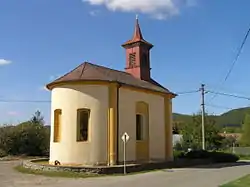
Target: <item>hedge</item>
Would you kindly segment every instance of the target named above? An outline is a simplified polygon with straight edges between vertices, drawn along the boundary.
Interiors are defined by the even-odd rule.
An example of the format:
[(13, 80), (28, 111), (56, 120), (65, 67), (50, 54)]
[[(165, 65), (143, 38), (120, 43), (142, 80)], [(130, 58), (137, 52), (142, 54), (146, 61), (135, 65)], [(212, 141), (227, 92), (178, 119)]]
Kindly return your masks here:
[(228, 153), (221, 152), (217, 152), (213, 151), (212, 152), (203, 150), (196, 150), (185, 153), (178, 153), (179, 157), (178, 155), (177, 158), (194, 159), (209, 159), (213, 162), (217, 163), (228, 162), (236, 162), (240, 159), (239, 158), (237, 155)]

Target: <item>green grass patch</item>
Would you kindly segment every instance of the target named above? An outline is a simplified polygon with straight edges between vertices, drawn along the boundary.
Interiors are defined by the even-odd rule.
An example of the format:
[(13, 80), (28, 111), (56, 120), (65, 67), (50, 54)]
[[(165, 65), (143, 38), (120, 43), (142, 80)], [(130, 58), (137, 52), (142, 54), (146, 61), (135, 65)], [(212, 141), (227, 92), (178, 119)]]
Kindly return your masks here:
[(35, 161), (33, 162), (32, 160), (33, 163), (43, 165), (50, 165), (49, 162), (50, 161)]
[(241, 160), (250, 160), (250, 155), (238, 155)]
[(246, 187), (250, 186), (250, 175), (246, 175), (248, 176), (245, 176), (241, 178), (227, 184), (220, 186), (221, 187)]
[[(41, 175), (51, 177), (56, 177), (73, 178), (82, 178), (97, 177), (114, 176), (124, 176), (124, 174), (116, 173), (118, 174), (106, 174), (108, 175), (102, 174), (92, 174), (81, 172), (60, 171), (48, 171), (34, 170), (25, 168), (22, 166), (18, 166), (14, 167), (14, 169), (21, 173), (28, 174)], [(127, 173), (126, 175), (131, 175), (142, 174), (151, 172), (162, 171), (159, 169), (156, 169), (152, 170), (147, 170), (136, 172)], [(171, 170), (170, 168), (169, 170)]]
[(49, 171), (33, 170), (25, 168), (22, 166), (16, 166), (14, 169), (22, 173), (28, 174), (41, 175), (42, 175), (50, 177), (57, 177), (74, 178), (81, 178), (94, 177), (98, 177), (103, 176), (105, 175), (93, 174), (81, 173), (76, 172), (60, 171)]

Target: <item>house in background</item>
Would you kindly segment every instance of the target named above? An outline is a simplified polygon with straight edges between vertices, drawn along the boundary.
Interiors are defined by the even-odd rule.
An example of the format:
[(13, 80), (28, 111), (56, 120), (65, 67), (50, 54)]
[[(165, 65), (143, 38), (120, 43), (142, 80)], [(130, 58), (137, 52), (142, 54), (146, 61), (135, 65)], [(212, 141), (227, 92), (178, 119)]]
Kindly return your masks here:
[(150, 57), (150, 49), (154, 46), (144, 39), (137, 18), (133, 38), (122, 45), (125, 49), (126, 53), (126, 64), (124, 72), (112, 69), (87, 62), (80, 65), (68, 73), (46, 86), (52, 91), (51, 118), (50, 164), (53, 164), (57, 160), (63, 165), (115, 165), (123, 161), (123, 144), (121, 137), (126, 131), (130, 138), (127, 144), (127, 160), (133, 162), (166, 161), (170, 161), (173, 159), (172, 140), (172, 100), (176, 95), (165, 88), (151, 78)]
[(183, 139), (183, 135), (179, 134), (173, 134), (173, 146), (174, 146), (178, 143), (180, 143), (181, 144)]

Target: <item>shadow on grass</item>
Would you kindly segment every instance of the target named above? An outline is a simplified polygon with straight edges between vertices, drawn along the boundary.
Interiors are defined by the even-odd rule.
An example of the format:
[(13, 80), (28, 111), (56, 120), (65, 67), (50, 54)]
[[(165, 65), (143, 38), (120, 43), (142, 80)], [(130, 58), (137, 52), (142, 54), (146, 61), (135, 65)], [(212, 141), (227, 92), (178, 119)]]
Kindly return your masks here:
[(234, 167), (241, 166), (250, 165), (250, 162), (242, 161), (237, 161), (239, 162), (231, 163), (216, 163), (205, 165), (200, 165), (188, 167), (186, 168), (192, 168), (207, 169), (217, 169), (221, 168)]

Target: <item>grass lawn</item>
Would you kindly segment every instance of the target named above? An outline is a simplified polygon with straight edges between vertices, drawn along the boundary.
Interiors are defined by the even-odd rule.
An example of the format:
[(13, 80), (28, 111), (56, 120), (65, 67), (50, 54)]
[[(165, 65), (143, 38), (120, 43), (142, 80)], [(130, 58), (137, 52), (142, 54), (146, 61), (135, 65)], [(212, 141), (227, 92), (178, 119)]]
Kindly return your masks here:
[[(14, 167), (14, 169), (22, 173), (28, 174), (41, 175), (51, 177), (57, 177), (74, 178), (80, 178), (97, 177), (114, 176), (124, 176), (124, 174), (107, 174), (109, 175), (101, 174), (90, 174), (77, 172), (63, 171), (49, 171), (33, 170), (25, 168), (22, 166), (18, 166)], [(135, 172), (125, 174), (128, 175), (133, 175), (146, 173), (158, 171), (162, 171), (158, 169), (154, 169), (156, 170), (150, 170)]]
[(227, 184), (220, 186), (221, 187), (246, 187), (250, 186), (250, 175), (248, 175), (246, 176), (241, 178)]
[(241, 160), (250, 160), (250, 155), (237, 155), (239, 156)]

